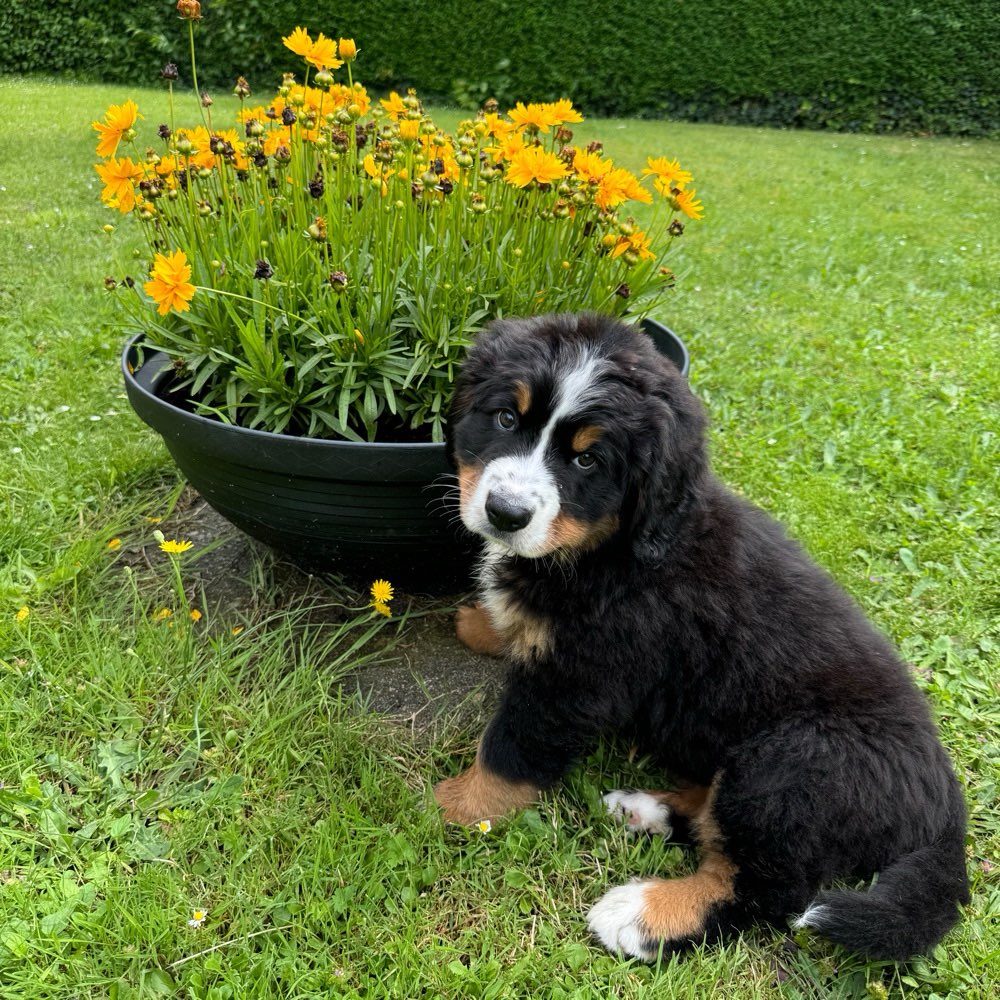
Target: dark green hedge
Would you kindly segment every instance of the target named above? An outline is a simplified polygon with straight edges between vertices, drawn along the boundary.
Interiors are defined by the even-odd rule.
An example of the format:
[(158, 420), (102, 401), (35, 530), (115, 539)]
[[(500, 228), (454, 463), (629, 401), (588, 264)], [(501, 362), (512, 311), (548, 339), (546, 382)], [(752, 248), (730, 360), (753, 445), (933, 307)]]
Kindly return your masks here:
[[(977, 0), (884, 0), (622, 0), (610, 5), (590, 0), (338, 0), (204, 0), (204, 19), (197, 27), (201, 82), (220, 88), (242, 72), (264, 94), (296, 59), (279, 42), (297, 23), (327, 34), (354, 36), (362, 50), (358, 73), (370, 88), (416, 86), (423, 96), (475, 102), (492, 95), (504, 102), (570, 96), (590, 115), (674, 116), (686, 119), (866, 131), (902, 130), (973, 135), (1000, 135), (1000, 6)], [(123, 82), (154, 82), (164, 61), (173, 60), (187, 73), (187, 33), (170, 0), (95, 3), (91, 0), (7, 0), (0, 11), (1, 72), (39, 72)]]

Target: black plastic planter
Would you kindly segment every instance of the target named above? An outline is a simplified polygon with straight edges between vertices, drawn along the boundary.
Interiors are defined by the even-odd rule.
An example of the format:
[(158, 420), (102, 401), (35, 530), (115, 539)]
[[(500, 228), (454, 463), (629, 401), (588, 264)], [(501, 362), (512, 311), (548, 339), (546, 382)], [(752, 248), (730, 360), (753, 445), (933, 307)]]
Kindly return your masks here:
[[(466, 585), (476, 546), (455, 523), (455, 511), (447, 500), (451, 473), (443, 443), (365, 443), (296, 437), (238, 427), (192, 413), (182, 405), (183, 395), (171, 402), (172, 366), (166, 353), (145, 351), (140, 363), (141, 336), (127, 344), (121, 361), (128, 399), (139, 417), (162, 436), (171, 456), (190, 483), (216, 511), (247, 534), (270, 545), (310, 569), (336, 571), (355, 578), (385, 577), (411, 590), (437, 593)], [(680, 339), (664, 325), (647, 319), (641, 324), (660, 350), (687, 375), (689, 355)]]

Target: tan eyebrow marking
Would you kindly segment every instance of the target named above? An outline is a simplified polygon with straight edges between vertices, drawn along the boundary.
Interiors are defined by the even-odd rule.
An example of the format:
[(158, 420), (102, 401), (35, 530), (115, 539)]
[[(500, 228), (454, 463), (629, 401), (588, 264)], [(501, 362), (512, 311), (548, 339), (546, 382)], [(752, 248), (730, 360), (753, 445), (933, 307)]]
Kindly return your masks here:
[(604, 435), (604, 429), (596, 425), (587, 425), (576, 431), (572, 440), (571, 445), (574, 452), (581, 453), (593, 446)]
[(525, 382), (518, 381), (515, 386), (514, 396), (517, 409), (520, 415), (524, 416), (530, 408), (532, 400), (532, 394), (529, 386)]

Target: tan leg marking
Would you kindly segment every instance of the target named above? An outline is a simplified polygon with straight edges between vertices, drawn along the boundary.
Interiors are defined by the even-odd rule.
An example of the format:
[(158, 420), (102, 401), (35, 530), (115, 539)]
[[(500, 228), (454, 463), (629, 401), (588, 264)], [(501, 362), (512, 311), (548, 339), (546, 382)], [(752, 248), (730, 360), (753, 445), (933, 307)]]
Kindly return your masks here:
[(469, 826), (485, 819), (493, 820), (523, 808), (537, 800), (540, 790), (526, 782), (510, 782), (482, 766), (477, 756), (477, 761), (459, 775), (438, 783), (434, 789), (434, 797), (441, 808), (444, 820)]
[(721, 853), (708, 852), (695, 874), (679, 878), (651, 880), (644, 888), (644, 903), (642, 917), (644, 928), (653, 939), (669, 941), (702, 935), (709, 912), (714, 905), (735, 901), (734, 880), (737, 870), (735, 865)]
[(459, 640), (475, 653), (497, 657), (503, 655), (507, 645), (502, 636), (496, 629), (484, 608), (478, 604), (458, 607), (456, 619), (456, 633)]

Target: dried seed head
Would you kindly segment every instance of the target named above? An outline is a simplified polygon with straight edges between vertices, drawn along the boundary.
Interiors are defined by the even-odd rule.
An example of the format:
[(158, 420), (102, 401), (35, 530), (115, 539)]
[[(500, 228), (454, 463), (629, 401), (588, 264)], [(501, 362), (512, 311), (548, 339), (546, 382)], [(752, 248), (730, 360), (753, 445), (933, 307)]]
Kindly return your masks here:
[(327, 278), (334, 291), (339, 292), (343, 292), (347, 287), (349, 283), (348, 275), (342, 271), (332, 271)]
[(172, 133), (169, 125), (164, 123), (159, 125), (157, 132), (160, 138), (165, 141), (169, 140)]
[(242, 100), (250, 96), (252, 92), (248, 82), (243, 76), (239, 76), (235, 84), (233, 94)]
[(168, 61), (163, 67), (160, 72), (161, 79), (171, 82), (177, 81), (179, 77), (178, 68), (176, 64)]
[(273, 269), (266, 259), (257, 259), (255, 270), (253, 277), (259, 280), (265, 280), (270, 279), (273, 275)]

